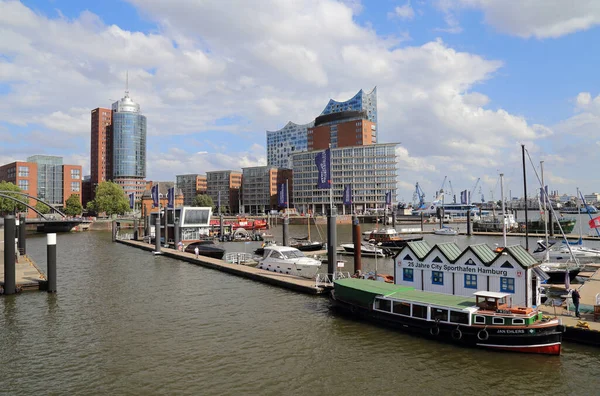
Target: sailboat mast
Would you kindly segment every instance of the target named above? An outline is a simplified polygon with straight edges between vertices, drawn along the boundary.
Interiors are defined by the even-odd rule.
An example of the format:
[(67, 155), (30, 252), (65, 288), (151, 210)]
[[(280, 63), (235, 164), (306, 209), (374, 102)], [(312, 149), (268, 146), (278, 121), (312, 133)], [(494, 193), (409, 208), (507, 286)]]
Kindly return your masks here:
[(507, 245), (506, 225), (505, 208), (504, 196), (503, 187), (503, 178), (504, 174), (500, 172), (500, 177), (501, 197), (502, 221), (503, 225), (503, 241), (504, 245), (502, 246), (506, 247)]
[(528, 252), (529, 251), (528, 228), (528, 216), (527, 193), (526, 179), (525, 156), (525, 145), (523, 144), (521, 145), (522, 149), (522, 156), (523, 170), (524, 192), (524, 205), (525, 227), (525, 244), (526, 244), (525, 248)]
[(545, 195), (542, 197), (543, 205), (543, 216), (545, 235), (545, 247), (546, 245), (545, 254), (545, 261), (549, 263), (549, 251), (548, 228), (548, 221), (546, 201), (544, 180), (543, 163), (545, 161), (540, 161), (540, 167), (542, 187), (541, 194)]

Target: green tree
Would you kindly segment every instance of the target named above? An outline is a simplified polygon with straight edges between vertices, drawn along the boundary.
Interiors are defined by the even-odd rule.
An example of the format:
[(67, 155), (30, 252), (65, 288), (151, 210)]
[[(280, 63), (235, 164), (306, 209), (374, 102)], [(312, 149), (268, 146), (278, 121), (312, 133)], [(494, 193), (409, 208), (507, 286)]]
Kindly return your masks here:
[(121, 186), (113, 182), (107, 181), (100, 183), (97, 187), (95, 193), (95, 200), (88, 202), (87, 209), (99, 213), (105, 213), (109, 216), (116, 214), (123, 214), (130, 211), (129, 202)]
[[(12, 214), (18, 212), (24, 212), (28, 208), (24, 205), (11, 199), (0, 197), (0, 214), (4, 215), (7, 214)], [(15, 184), (8, 182), (2, 181), (0, 184), (0, 194), (8, 195), (16, 199), (21, 202), (27, 202), (27, 198), (18, 194), (10, 194), (10, 192), (22, 192)]]
[(40, 202), (38, 201), (35, 206), (35, 207), (40, 213), (45, 215), (46, 214), (50, 213), (51, 209), (50, 207), (42, 202)]
[(210, 196), (202, 194), (198, 194), (194, 199), (192, 203), (192, 206), (201, 207), (213, 207), (214, 205), (212, 198)]
[(65, 207), (63, 211), (66, 214), (70, 216), (76, 216), (81, 214), (83, 210), (82, 204), (80, 203), (80, 199), (78, 194), (72, 194), (67, 200), (65, 204)]

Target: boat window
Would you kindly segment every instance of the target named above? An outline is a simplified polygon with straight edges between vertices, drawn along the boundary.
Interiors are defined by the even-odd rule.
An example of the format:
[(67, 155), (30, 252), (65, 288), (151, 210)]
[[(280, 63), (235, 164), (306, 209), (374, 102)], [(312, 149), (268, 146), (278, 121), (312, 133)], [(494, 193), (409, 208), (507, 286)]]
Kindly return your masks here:
[(427, 306), (413, 304), (412, 309), (412, 316), (414, 317), (423, 318), (427, 319)]
[(409, 316), (410, 316), (410, 304), (405, 302), (393, 302), (393, 313)]
[(431, 308), (431, 319), (433, 320), (437, 320), (447, 322), (448, 320), (448, 311), (447, 309), (435, 308)]
[(272, 258), (279, 259), (283, 259), (283, 255), (279, 252), (277, 251), (273, 251), (270, 257)]
[(502, 292), (511, 293), (515, 293), (515, 278), (501, 277), (500, 280), (500, 291)]
[(466, 288), (477, 289), (477, 275), (475, 274), (465, 274), (464, 277), (464, 287)]
[(414, 278), (414, 270), (411, 268), (404, 268), (403, 271), (403, 281), (406, 281), (413, 282)]
[(512, 324), (515, 325), (523, 325), (525, 324), (525, 320), (522, 318), (513, 318), (512, 320)]
[(469, 323), (469, 316), (467, 313), (463, 312), (455, 311), (451, 310), (450, 313), (450, 322), (456, 323), (467, 324)]
[(283, 256), (287, 259), (301, 258), (305, 256), (303, 254), (301, 251), (297, 250), (289, 250), (291, 251), (287, 251), (283, 252)]
[(443, 279), (443, 272), (439, 271), (432, 271), (432, 283), (438, 285), (442, 285), (444, 284)]
[(477, 324), (485, 324), (485, 316), (477, 315), (476, 314), (474, 323)]
[(494, 317), (492, 321), (492, 324), (497, 325), (503, 325), (505, 323), (504, 318), (500, 317)]
[(391, 300), (377, 299), (375, 308), (383, 311), (390, 312), (391, 310)]

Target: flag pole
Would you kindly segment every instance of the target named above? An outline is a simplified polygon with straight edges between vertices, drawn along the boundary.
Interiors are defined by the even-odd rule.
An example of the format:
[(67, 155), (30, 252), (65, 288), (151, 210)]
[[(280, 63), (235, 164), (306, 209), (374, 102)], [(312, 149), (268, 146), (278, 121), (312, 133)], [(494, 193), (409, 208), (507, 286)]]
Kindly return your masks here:
[(329, 144), (329, 167), (330, 187), (330, 210), (334, 209), (333, 208), (333, 182), (332, 165), (332, 161), (331, 144)]
[(286, 178), (286, 195), (285, 193), (286, 201), (286, 205), (287, 213), (289, 216), (289, 187), (288, 180), (290, 180)]

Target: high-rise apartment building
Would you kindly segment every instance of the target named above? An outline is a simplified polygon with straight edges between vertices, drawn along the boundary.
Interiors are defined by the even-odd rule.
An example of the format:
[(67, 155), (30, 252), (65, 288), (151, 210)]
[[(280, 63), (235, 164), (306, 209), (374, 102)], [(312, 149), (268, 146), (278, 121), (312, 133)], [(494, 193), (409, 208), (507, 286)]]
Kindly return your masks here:
[[(259, 166), (243, 168), (242, 187), (242, 204), (244, 213), (263, 213), (273, 209), (276, 210), (283, 209), (278, 206), (278, 185), (288, 182), (287, 191), (290, 198), (293, 187), (292, 173), (291, 169), (282, 168), (278, 168), (270, 166)], [(288, 199), (289, 207), (293, 206), (292, 200)]]
[(136, 199), (140, 199), (146, 184), (146, 117), (141, 114), (140, 106), (129, 97), (129, 93), (127, 89), (123, 98), (113, 103), (111, 109), (98, 108), (91, 111), (91, 192), (90, 196), (94, 199), (94, 192), (97, 185), (103, 181), (112, 181), (122, 186), (125, 194), (135, 193)]
[(301, 125), (290, 122), (281, 129), (276, 131), (267, 131), (267, 162), (269, 166), (273, 166), (279, 168), (291, 168), (291, 154), (299, 152), (307, 151), (308, 147), (307, 142), (307, 130), (315, 124), (312, 122)]
[(276, 131), (267, 131), (267, 165), (283, 168), (291, 168), (290, 156), (296, 153), (301, 152), (321, 149), (362, 145), (368, 145), (377, 143), (377, 91), (375, 86), (371, 92), (365, 93), (362, 89), (353, 97), (347, 101), (341, 102), (330, 99), (324, 110), (313, 122), (302, 125), (291, 122), (281, 129)]
[(91, 111), (91, 132), (90, 173), (91, 191), (92, 200), (96, 188), (99, 183), (108, 180), (112, 180), (112, 170), (110, 167), (112, 163), (112, 135), (111, 131), (112, 119), (112, 110), (104, 108), (97, 108)]
[(307, 146), (309, 151), (321, 149), (373, 144), (377, 143), (377, 106), (376, 87), (369, 93), (364, 93), (362, 89), (352, 98), (344, 102), (338, 102), (331, 99), (321, 114), (315, 119), (313, 127), (307, 129)]
[(207, 193), (212, 199), (216, 206), (220, 205), (221, 212), (223, 213), (226, 206), (231, 213), (239, 213), (239, 199), (241, 198), (239, 194), (242, 183), (242, 173), (237, 171), (227, 170), (217, 171), (206, 172), (207, 184)]
[(182, 193), (184, 197), (184, 205), (191, 206), (195, 197), (200, 194), (206, 194), (207, 190), (207, 179), (206, 175), (194, 174), (188, 174), (184, 175), (176, 175), (176, 186)]
[[(384, 208), (386, 195), (389, 192), (394, 202), (397, 192), (397, 178), (396, 143), (336, 148), (331, 148), (331, 166), (333, 190), (331, 194), (333, 198), (333, 204), (342, 215), (353, 211), (360, 212), (371, 209)], [(292, 159), (294, 186), (293, 190), (294, 208), (301, 213), (325, 213), (330, 204), (330, 189), (316, 189), (318, 173), (315, 163), (315, 157), (322, 149), (309, 152), (294, 154)], [(352, 192), (352, 206), (342, 204), (344, 188), (349, 185)]]

